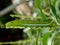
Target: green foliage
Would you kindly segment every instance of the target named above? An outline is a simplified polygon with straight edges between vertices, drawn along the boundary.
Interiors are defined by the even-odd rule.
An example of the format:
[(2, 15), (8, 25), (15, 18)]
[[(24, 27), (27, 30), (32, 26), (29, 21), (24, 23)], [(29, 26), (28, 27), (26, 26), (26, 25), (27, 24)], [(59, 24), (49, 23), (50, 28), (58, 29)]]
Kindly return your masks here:
[(36, 4), (36, 9), (37, 7), (40, 11), (40, 15), (42, 20), (44, 21), (48, 20), (47, 19), (43, 12), (42, 11), (41, 2), (40, 1), (42, 0), (35, 0)]
[[(9, 22), (5, 24), (6, 26), (6, 28), (17, 28), (24, 27), (25, 29), (24, 28), (24, 33), (26, 33), (28, 37), (27, 39), (20, 41), (22, 40), (20, 40), (16, 42), (7, 42), (7, 43), (15, 44), (22, 45), (57, 45), (57, 44), (60, 45), (60, 43), (58, 44), (58, 43), (60, 40), (59, 41), (60, 37), (58, 39), (57, 36), (58, 31), (60, 34), (59, 29), (60, 31), (60, 23), (59, 25), (60, 21), (59, 23), (60, 19), (60, 12), (58, 4), (60, 3), (60, 0), (49, 0), (50, 2), (49, 4), (48, 0), (44, 0), (46, 5), (47, 5), (47, 8), (49, 5), (50, 9), (50, 16), (46, 16), (43, 12), (42, 10), (44, 10), (41, 5), (41, 0), (35, 0), (37, 10), (38, 8), (40, 13), (39, 12), (39, 16), (35, 17), (36, 18), (26, 16), (21, 16), (17, 15), (13, 16), (15, 15), (10, 15), (13, 17), (18, 17), (19, 19), (17, 19)], [(21, 19), (19, 18), (23, 18), (25, 19)], [(58, 36), (60, 36), (59, 33)], [(32, 18), (32, 20), (30, 19)], [(59, 40), (56, 40), (57, 39)], [(5, 42), (5, 43), (6, 43), (6, 42)]]
[(47, 33), (43, 36), (43, 45), (47, 45), (48, 38), (49, 38), (51, 33), (49, 32)]
[(54, 0), (53, 4), (50, 4), (50, 12), (54, 21), (58, 24), (56, 25), (60, 25), (59, 22), (60, 24), (59, 18), (60, 20), (60, 14), (58, 13), (60, 13), (59, 9), (60, 7), (59, 6), (60, 0)]

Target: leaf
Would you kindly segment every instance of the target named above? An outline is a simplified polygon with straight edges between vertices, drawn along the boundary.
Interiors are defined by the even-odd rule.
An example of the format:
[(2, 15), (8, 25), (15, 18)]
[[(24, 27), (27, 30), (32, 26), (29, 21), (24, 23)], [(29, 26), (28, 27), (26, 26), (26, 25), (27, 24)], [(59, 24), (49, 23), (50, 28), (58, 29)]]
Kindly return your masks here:
[(36, 45), (38, 45), (38, 35), (36, 38)]
[(52, 5), (50, 5), (50, 7), (54, 15), (56, 15), (56, 10), (54, 6)]
[(40, 11), (40, 15), (42, 20), (44, 21), (48, 20), (47, 19), (43, 12), (42, 13), (41, 1), (39, 0), (35, 0), (36, 5), (36, 9), (37, 7)]
[(55, 5), (57, 0), (52, 0), (51, 3), (54, 7)]
[(59, 0), (55, 2), (57, 3), (55, 5), (56, 13), (59, 17), (60, 13), (60, 9), (59, 11), (60, 5), (59, 7), (60, 1), (60, 0)]
[(16, 28), (23, 27), (36, 27), (45, 26), (49, 26), (49, 24), (41, 24), (41, 22), (36, 20), (35, 21), (27, 20), (16, 20), (6, 23), (6, 28), (10, 28), (8, 27), (12, 28), (16, 27), (14, 28), (18, 27)]
[(54, 38), (57, 33), (57, 31), (55, 29), (54, 32), (50, 35), (52, 35), (48, 40), (47, 44), (50, 45), (52, 45), (53, 41)]
[[(50, 10), (51, 16), (58, 26), (59, 25), (60, 25), (58, 22), (58, 19), (60, 19), (58, 15), (57, 14), (56, 8), (55, 5), (50, 4)], [(57, 3), (56, 1), (55, 3)]]
[(51, 32), (46, 33), (43, 37), (43, 45), (47, 45), (47, 42), (50, 36)]

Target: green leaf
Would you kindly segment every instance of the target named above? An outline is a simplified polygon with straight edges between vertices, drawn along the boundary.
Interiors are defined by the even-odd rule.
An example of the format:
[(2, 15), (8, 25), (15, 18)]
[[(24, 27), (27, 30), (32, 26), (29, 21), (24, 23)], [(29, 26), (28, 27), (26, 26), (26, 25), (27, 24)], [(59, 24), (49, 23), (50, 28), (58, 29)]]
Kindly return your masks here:
[(50, 45), (54, 44), (53, 43), (54, 38), (57, 33), (57, 30), (55, 29), (48, 40), (47, 44)]
[(59, 1), (57, 0), (52, 0), (51, 3), (54, 7), (56, 3), (56, 1)]
[(43, 45), (47, 45), (47, 42), (50, 36), (51, 32), (46, 33), (43, 37)]
[(36, 5), (36, 9), (37, 7), (40, 11), (40, 15), (42, 20), (44, 21), (48, 20), (47, 19), (43, 12), (42, 11), (41, 0), (35, 0)]
[[(59, 14), (58, 16), (58, 11), (55, 9), (57, 9), (56, 5), (57, 1), (59, 1), (60, 0), (57, 0), (56, 2), (56, 0), (55, 1), (55, 4), (54, 5), (50, 3), (50, 10), (51, 16), (57, 25), (60, 25), (58, 21), (60, 21), (57, 19), (60, 19)], [(60, 13), (60, 12), (59, 11), (59, 13)]]
[(60, 9), (59, 3), (60, 5), (60, 0), (59, 0), (55, 2), (57, 3), (55, 5), (56, 13), (59, 17), (60, 13), (60, 11), (59, 7)]
[(16, 28), (21, 27), (37, 27), (44, 26), (48, 26), (50, 25), (44, 22), (46, 24), (41, 24), (42, 22), (35, 20), (34, 21), (30, 20), (16, 20), (6, 23), (6, 29), (8, 27), (12, 28), (10, 27), (14, 28), (12, 27), (18, 27)]
[(52, 5), (50, 5), (50, 7), (52, 11), (52, 12), (56, 17), (56, 10), (54, 6)]

